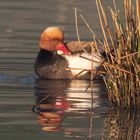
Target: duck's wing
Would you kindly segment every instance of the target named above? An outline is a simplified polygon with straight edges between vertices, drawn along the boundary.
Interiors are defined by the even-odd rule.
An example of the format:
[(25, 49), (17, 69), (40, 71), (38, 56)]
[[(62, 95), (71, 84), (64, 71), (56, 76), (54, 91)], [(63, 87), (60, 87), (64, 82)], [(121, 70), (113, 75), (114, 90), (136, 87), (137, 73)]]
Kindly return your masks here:
[[(81, 42), (77, 41), (69, 41), (71, 42), (67, 42), (66, 45), (69, 50), (73, 53), (85, 51), (88, 53), (91, 53), (92, 48), (94, 49), (92, 50), (96, 52), (95, 43), (96, 42), (90, 41), (89, 42), (83, 41), (79, 41)], [(102, 48), (98, 48), (100, 52), (104, 51), (100, 49)]]
[(76, 41), (69, 41), (71, 42), (67, 42), (66, 45), (69, 50), (73, 53), (83, 51), (85, 48), (86, 50), (87, 51), (91, 51), (91, 47), (89, 43), (90, 42), (80, 41), (82, 42)]

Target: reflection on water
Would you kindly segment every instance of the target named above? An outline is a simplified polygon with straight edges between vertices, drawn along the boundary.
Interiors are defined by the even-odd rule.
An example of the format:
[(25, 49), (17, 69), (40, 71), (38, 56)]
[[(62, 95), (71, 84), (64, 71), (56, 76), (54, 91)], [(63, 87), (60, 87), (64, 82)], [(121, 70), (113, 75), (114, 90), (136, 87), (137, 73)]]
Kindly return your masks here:
[[(95, 128), (97, 132), (95, 133), (94, 131), (90, 132), (90, 136), (93, 132), (98, 137), (101, 138), (99, 130), (103, 128), (104, 126), (103, 122), (104, 118), (103, 116), (107, 113), (108, 108), (107, 110), (108, 104), (106, 90), (102, 82), (100, 81), (96, 81), (93, 85), (93, 89), (92, 93), (90, 88), (86, 91), (85, 91), (88, 86), (91, 83), (88, 81), (84, 81), (74, 80), (64, 89), (59, 92), (52, 92), (55, 91), (57, 87), (58, 88), (62, 87), (66, 82), (67, 81), (55, 81), (51, 80), (49, 81), (41, 80), (37, 80), (36, 83), (36, 103), (40, 103), (40, 104), (36, 106), (35, 110), (38, 115), (38, 121), (41, 126), (42, 126), (42, 130), (48, 132), (61, 131), (64, 133), (65, 137), (79, 137), (84, 138), (89, 137), (89, 130), (91, 130), (91, 126)], [(96, 126), (94, 126), (94, 122), (96, 119), (95, 125), (98, 121), (98, 124), (99, 128), (96, 128)]]
[(140, 138), (140, 112), (135, 110), (113, 109), (112, 109), (108, 111), (107, 119), (106, 117), (105, 122), (105, 132), (109, 140), (139, 140)]
[[(86, 88), (90, 82), (88, 81), (81, 81), (75, 80), (70, 83), (67, 87), (59, 92), (52, 92), (58, 89), (66, 83), (66, 81), (53, 81), (37, 80), (35, 88), (37, 93), (35, 94), (37, 106), (36, 105), (35, 111), (38, 115), (37, 120), (38, 118), (38, 124), (42, 127), (41, 130), (47, 133), (52, 132), (61, 132), (67, 138), (73, 138), (88, 139), (93, 140), (91, 139), (116, 140), (132, 140), (132, 139), (136, 140), (140, 139), (140, 112), (131, 110), (126, 110), (118, 109), (114, 107), (110, 107), (109, 103), (107, 100), (106, 89), (101, 81), (95, 81), (93, 84), (93, 89), (92, 93), (90, 88), (85, 92)], [(55, 89), (54, 86), (52, 86), (55, 85)]]
[[(66, 87), (58, 93), (53, 94), (55, 90), (63, 86), (66, 81), (38, 80), (34, 72), (34, 61), (39, 49), (38, 47), (38, 43), (40, 32), (49, 26), (59, 26), (63, 28), (66, 34), (66, 40), (74, 40), (77, 38), (75, 30), (74, 8), (77, 7), (79, 12), (85, 17), (87, 21), (98, 36), (101, 37), (101, 31), (99, 25), (96, 7), (95, 4), (95, 0), (50, 0), (0, 0), (0, 58), (0, 140), (16, 140), (14, 139), (22, 140), (28, 139), (39, 140), (44, 140), (48, 139), (53, 140), (59, 139), (64, 140), (82, 139), (99, 140), (136, 140), (140, 139), (140, 113), (135, 111), (128, 111), (111, 108), (108, 102), (105, 88), (103, 82), (99, 81), (95, 81), (93, 84), (93, 92), (89, 88), (85, 93), (85, 90), (91, 82), (87, 81), (79, 81), (77, 80), (73, 81)], [(92, 37), (82, 20), (78, 18), (80, 37), (83, 40), (90, 40)], [(41, 101), (40, 105), (36, 106), (34, 114), (32, 111), (32, 106)], [(106, 4), (112, 5), (112, 0), (107, 0)], [(46, 100), (42, 101), (40, 100), (47, 96)], [(118, 0), (117, 3), (121, 6), (120, 1), (122, 0)]]

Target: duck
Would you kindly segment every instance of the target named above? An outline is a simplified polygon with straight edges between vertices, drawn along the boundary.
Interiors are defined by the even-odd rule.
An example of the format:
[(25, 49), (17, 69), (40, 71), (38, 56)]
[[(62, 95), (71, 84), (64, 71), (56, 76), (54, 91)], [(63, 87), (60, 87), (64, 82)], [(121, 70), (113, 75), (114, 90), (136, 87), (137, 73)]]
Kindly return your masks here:
[[(87, 69), (88, 70), (95, 69), (95, 70), (99, 68), (101, 64), (102, 58), (102, 57), (98, 55), (100, 54), (94, 53), (91, 54), (91, 47), (88, 46), (90, 45), (86, 45), (86, 42), (82, 41), (83, 42), (76, 41), (72, 41), (65, 43), (64, 40), (64, 31), (59, 27), (54, 27), (47, 27), (41, 34), (39, 42), (39, 47), (40, 49), (36, 58), (34, 66), (35, 72), (39, 79), (71, 79), (75, 76), (75, 79), (90, 79), (90, 72), (88, 71), (81, 71)], [(94, 60), (92, 64), (90, 60)], [(84, 50), (82, 46), (86, 46), (84, 48)]]

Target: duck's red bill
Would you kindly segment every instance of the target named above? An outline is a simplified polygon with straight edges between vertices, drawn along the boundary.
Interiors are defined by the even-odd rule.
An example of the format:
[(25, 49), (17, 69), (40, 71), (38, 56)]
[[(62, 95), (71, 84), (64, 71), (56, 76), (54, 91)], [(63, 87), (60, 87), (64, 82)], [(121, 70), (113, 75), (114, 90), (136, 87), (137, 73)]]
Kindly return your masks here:
[(71, 55), (71, 53), (64, 44), (60, 44), (56, 46), (56, 49), (61, 51), (65, 54), (67, 55)]

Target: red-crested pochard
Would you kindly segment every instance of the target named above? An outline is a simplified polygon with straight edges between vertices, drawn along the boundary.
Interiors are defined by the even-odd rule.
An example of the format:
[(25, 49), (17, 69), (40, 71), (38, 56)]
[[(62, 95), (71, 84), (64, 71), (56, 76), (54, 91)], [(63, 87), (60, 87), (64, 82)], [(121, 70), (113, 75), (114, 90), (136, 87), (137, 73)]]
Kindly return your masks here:
[[(89, 69), (93, 68), (96, 69), (100, 66), (101, 58), (100, 56), (95, 53), (92, 53), (88, 51), (87, 52), (83, 51), (83, 45), (86, 42), (80, 42), (83, 43), (82, 45), (79, 44), (74, 42), (64, 43), (64, 34), (63, 30), (58, 27), (49, 27), (45, 29), (41, 35), (40, 42), (39, 41), (40, 50), (36, 59), (35, 64), (35, 71), (39, 78), (46, 79), (71, 79), (81, 71), (84, 69)], [(85, 71), (78, 76), (77, 79), (89, 79), (90, 77), (90, 73), (86, 71)], [(95, 60), (92, 65), (92, 63), (88, 59), (89, 59)], [(68, 68), (72, 68), (73, 69), (65, 70)], [(90, 46), (86, 47), (89, 48), (89, 47)], [(89, 58), (87, 59), (86, 59), (84, 58)], [(82, 56), (84, 57), (79, 57)]]

